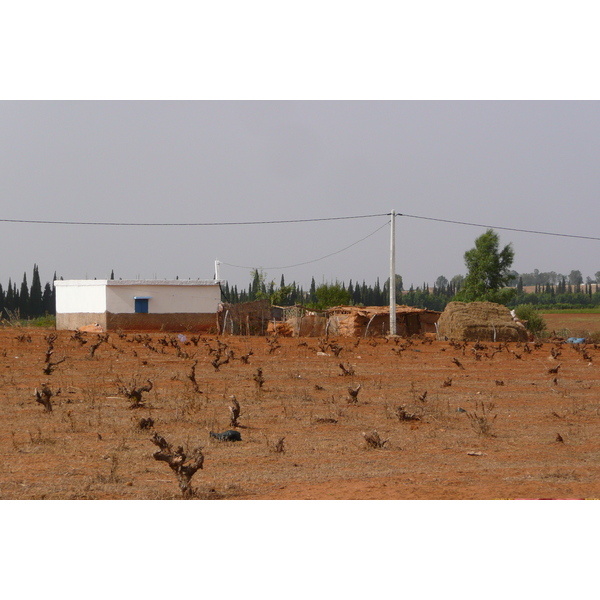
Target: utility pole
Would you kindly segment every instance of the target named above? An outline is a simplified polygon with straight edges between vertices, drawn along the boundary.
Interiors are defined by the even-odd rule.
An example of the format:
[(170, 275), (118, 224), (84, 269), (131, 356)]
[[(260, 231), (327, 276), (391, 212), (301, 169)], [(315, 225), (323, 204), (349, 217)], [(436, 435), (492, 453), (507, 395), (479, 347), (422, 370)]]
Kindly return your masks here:
[(394, 210), (391, 210), (391, 230), (390, 253), (390, 277), (389, 292), (390, 300), (389, 298), (390, 306), (390, 322), (389, 331), (390, 335), (396, 335), (396, 308), (395, 261), (395, 218), (396, 214)]

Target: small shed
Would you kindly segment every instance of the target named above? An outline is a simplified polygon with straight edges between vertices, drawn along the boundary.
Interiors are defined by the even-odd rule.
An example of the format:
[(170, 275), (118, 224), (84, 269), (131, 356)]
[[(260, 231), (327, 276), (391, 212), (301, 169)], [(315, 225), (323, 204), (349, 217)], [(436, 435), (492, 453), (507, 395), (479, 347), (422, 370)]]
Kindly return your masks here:
[[(327, 314), (329, 320), (328, 327), (328, 332), (333, 335), (361, 337), (371, 336), (383, 336), (389, 334), (389, 307), (373, 306), (369, 307), (347, 306), (339, 306), (328, 309)], [(414, 335), (429, 333), (436, 333), (436, 323), (441, 313), (437, 311), (401, 305), (396, 305), (396, 333), (401, 336), (406, 337)]]
[(55, 284), (56, 290), (56, 329), (75, 329), (95, 323), (105, 330), (184, 331), (206, 332), (217, 329), (217, 313), (221, 300), (220, 280), (56, 280)]

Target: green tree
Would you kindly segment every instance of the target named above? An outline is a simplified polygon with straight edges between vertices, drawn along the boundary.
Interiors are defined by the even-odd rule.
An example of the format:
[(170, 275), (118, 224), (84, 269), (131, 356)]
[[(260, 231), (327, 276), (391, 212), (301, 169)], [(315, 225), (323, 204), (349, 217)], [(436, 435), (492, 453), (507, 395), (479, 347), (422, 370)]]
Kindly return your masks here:
[(546, 328), (546, 323), (542, 316), (532, 304), (522, 304), (516, 307), (515, 312), (519, 319), (526, 322), (527, 329), (534, 334), (541, 334)]
[(580, 286), (583, 282), (583, 278), (582, 274), (580, 270), (572, 270), (569, 275), (568, 277), (569, 283), (570, 284), (574, 286)]
[(457, 295), (456, 299), (468, 302), (477, 301), (489, 301), (503, 303), (509, 302), (515, 291), (504, 288), (512, 278), (510, 268), (514, 259), (514, 252), (510, 243), (501, 250), (499, 248), (499, 236), (492, 229), (488, 229), (485, 233), (475, 240), (475, 247), (465, 252), (464, 259), (468, 271), (461, 290)]
[(315, 308), (322, 310), (328, 308), (341, 305), (347, 305), (350, 303), (351, 299), (350, 295), (343, 285), (336, 281), (334, 284), (322, 284), (316, 287), (316, 296), (317, 300)]
[[(402, 304), (403, 281), (401, 275), (395, 273), (395, 282), (396, 304)], [(388, 278), (384, 284), (383, 288), (383, 292), (382, 299), (383, 300), (382, 305), (389, 302), (390, 287), (390, 278)]]
[(249, 292), (249, 300), (251, 301), (261, 299), (267, 299), (268, 297), (266, 285), (266, 273), (262, 269), (256, 268), (251, 270), (251, 277), (252, 281), (250, 285)]
[(440, 275), (436, 280), (434, 286), (439, 290), (444, 290), (448, 287), (449, 283), (446, 277), (442, 275)]
[(288, 306), (292, 304), (291, 299), (294, 289), (294, 285), (284, 285), (273, 291), (270, 295), (270, 300), (272, 305), (279, 306)]
[(455, 291), (456, 292), (460, 291), (464, 285), (465, 277), (460, 274), (456, 274), (450, 281), (450, 283)]

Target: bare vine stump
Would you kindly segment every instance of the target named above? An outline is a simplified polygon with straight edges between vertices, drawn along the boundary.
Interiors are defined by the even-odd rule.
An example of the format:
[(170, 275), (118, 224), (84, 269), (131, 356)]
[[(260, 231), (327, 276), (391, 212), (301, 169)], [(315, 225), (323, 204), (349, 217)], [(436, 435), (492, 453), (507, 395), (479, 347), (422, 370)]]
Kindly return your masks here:
[(257, 372), (253, 376), (253, 378), (259, 390), (260, 389), (261, 389), (265, 381), (263, 374), (262, 368), (257, 368)]
[(240, 416), (240, 412), (241, 410), (240, 405), (235, 396), (236, 395), (232, 395), (232, 406), (228, 406), (231, 413), (230, 420), (230, 427), (234, 428), (239, 426), (238, 420)]
[(244, 355), (240, 356), (240, 359), (243, 364), (249, 364), (249, 357), (253, 355), (253, 351), (252, 350), (248, 350), (250, 351)]
[(388, 440), (381, 440), (380, 436), (376, 430), (374, 430), (368, 434), (364, 431), (362, 434), (366, 442), (368, 447), (373, 448), (382, 448), (386, 444)]
[(349, 363), (346, 367), (343, 363), (340, 363), (339, 366), (342, 371), (341, 375), (344, 376), (354, 376), (355, 372), (352, 366)]
[(161, 436), (155, 432), (151, 439), (152, 443), (159, 447), (159, 450), (153, 454), (153, 458), (158, 461), (166, 462), (176, 475), (179, 487), (184, 497), (191, 497), (194, 493), (191, 484), (191, 479), (198, 470), (203, 468), (204, 457), (201, 447), (195, 448), (189, 458), (185, 453), (181, 445), (175, 449)]
[(398, 405), (395, 410), (395, 414), (400, 421), (418, 421), (422, 419), (414, 413), (410, 413), (406, 411), (406, 407), (403, 405)]
[(47, 384), (43, 384), (40, 392), (36, 387), (34, 394), (35, 399), (36, 397), (36, 402), (41, 404), (46, 412), (50, 413), (53, 409), (51, 399), (51, 397), (55, 395), (60, 395), (60, 387), (56, 393), (56, 394), (51, 391)]
[(90, 358), (93, 358), (97, 349), (99, 348), (102, 343), (108, 342), (108, 338), (109, 338), (108, 334), (98, 334), (97, 341), (90, 345), (90, 355), (89, 353)]
[(122, 382), (118, 381), (118, 391), (132, 402), (129, 408), (134, 409), (144, 407), (144, 400), (141, 394), (151, 391), (153, 387), (153, 382), (149, 379), (147, 379), (148, 384), (144, 386), (139, 386), (134, 382), (130, 385), (123, 384)]
[(190, 372), (187, 377), (191, 381), (192, 385), (193, 388), (196, 393), (201, 394), (203, 393), (201, 389), (200, 390), (199, 385), (196, 379), (196, 367), (198, 362), (199, 361), (195, 360), (191, 367), (191, 372)]
[(350, 387), (348, 389), (349, 397), (347, 398), (347, 402), (351, 404), (354, 404), (358, 402), (358, 394), (362, 386), (359, 384), (356, 388)]

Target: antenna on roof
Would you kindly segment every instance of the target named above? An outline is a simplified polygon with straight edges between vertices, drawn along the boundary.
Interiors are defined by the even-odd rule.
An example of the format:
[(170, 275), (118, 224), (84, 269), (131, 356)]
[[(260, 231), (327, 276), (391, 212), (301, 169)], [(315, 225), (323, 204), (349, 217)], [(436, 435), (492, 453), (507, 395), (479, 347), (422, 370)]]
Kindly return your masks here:
[(220, 267), (221, 263), (219, 260), (215, 260), (215, 275), (214, 279), (216, 280), (220, 280)]

